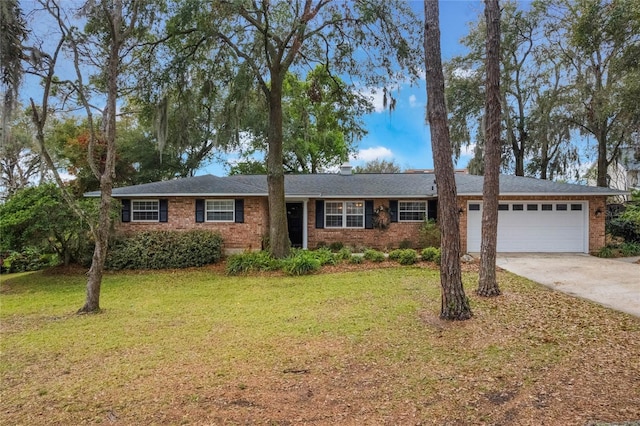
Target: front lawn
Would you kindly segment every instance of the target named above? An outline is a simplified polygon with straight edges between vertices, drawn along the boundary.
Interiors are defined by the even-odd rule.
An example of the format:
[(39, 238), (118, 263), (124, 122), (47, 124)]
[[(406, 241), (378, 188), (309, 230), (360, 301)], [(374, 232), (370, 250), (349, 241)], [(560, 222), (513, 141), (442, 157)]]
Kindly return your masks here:
[(213, 268), (137, 273), (113, 273), (106, 275), (102, 290), (103, 314), (75, 316), (84, 299), (84, 274), (51, 275), (44, 272), (2, 276), (0, 307), (0, 424), (178, 424), (353, 425), (458, 424), (585, 424), (596, 421), (619, 422), (640, 419), (640, 319), (552, 291), (504, 272), (498, 274), (504, 295), (495, 299), (481, 299), (473, 294), (478, 274), (469, 272), (464, 275), (475, 318), (455, 324), (438, 320), (440, 297), (438, 272), (424, 267), (399, 267), (294, 277), (272, 276), (228, 277)]

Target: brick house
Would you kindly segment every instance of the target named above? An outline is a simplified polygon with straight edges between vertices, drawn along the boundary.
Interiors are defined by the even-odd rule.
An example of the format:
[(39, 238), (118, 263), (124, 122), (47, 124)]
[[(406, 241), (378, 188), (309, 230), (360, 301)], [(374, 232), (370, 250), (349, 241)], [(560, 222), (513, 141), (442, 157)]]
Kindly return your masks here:
[[(437, 186), (432, 173), (370, 174), (352, 174), (349, 167), (343, 167), (339, 174), (285, 175), (285, 190), (289, 237), (293, 246), (307, 248), (339, 241), (346, 246), (386, 249), (406, 244), (419, 248), (419, 229), (425, 218), (437, 219)], [(118, 232), (130, 233), (142, 230), (179, 230), (204, 229), (221, 232), (227, 252), (261, 249), (268, 232), (267, 178), (263, 175), (242, 175), (223, 177), (207, 175), (113, 189), (113, 197), (121, 201), (121, 219), (117, 226)], [(498, 252), (595, 252), (605, 245), (605, 209), (607, 196), (622, 195), (623, 191), (503, 175), (500, 179), (500, 198)], [(480, 231), (483, 177), (456, 173), (462, 249), (466, 252), (478, 252), (480, 248)], [(95, 192), (86, 195), (98, 196)]]

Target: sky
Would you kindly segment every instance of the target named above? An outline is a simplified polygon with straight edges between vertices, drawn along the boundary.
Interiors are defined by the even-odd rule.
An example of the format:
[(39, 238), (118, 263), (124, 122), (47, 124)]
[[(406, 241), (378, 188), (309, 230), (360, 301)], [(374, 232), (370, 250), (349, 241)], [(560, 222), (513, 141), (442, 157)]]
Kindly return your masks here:
[[(433, 162), (429, 127), (425, 124), (426, 104), (426, 86), (424, 80), (411, 85), (405, 84), (393, 92), (392, 96), (397, 99), (396, 109), (391, 113), (383, 108), (381, 91), (372, 97), (376, 111), (363, 117), (368, 134), (358, 142), (357, 157), (349, 159), (352, 166), (361, 166), (372, 160), (392, 160), (404, 170), (411, 169), (433, 169)], [(440, 1), (440, 20), (442, 57), (444, 62), (454, 56), (465, 54), (467, 49), (458, 42), (468, 33), (469, 23), (477, 21), (478, 15), (484, 13), (484, 5), (483, 1), (451, 0)], [(223, 165), (214, 162), (200, 169), (196, 174), (206, 174), (225, 175), (228, 171)], [(463, 149), (456, 168), (464, 168), (470, 159), (472, 151)], [(422, 19), (424, 5), (423, 1), (411, 1), (411, 6)]]

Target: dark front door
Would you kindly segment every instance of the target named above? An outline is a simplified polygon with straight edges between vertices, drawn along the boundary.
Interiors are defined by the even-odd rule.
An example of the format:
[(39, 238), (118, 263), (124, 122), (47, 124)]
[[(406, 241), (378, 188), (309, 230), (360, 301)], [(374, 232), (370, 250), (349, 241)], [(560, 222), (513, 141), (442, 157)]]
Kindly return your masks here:
[(287, 221), (289, 237), (292, 247), (298, 248), (302, 248), (303, 242), (303, 203), (300, 202), (296, 203), (286, 203), (287, 217)]

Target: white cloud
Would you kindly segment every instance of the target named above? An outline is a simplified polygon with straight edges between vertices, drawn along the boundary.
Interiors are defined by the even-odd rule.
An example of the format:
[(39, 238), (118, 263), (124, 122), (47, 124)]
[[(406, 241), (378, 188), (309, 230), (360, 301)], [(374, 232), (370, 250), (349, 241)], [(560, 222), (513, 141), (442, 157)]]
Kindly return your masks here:
[(471, 144), (467, 145), (462, 145), (460, 149), (460, 156), (463, 157), (472, 157), (476, 154), (475, 153), (476, 144)]
[(414, 108), (414, 107), (418, 106), (417, 99), (417, 97), (416, 96), (412, 94), (409, 98), (409, 103), (410, 107)]
[(358, 160), (366, 162), (378, 159), (389, 157), (393, 157), (393, 152), (389, 149), (385, 147), (381, 146), (376, 146), (378, 147), (373, 147), (360, 150), (355, 156), (354, 160)]

